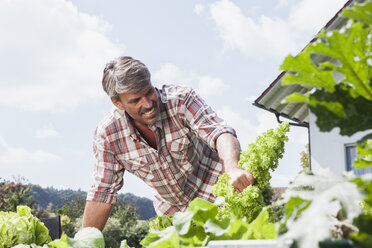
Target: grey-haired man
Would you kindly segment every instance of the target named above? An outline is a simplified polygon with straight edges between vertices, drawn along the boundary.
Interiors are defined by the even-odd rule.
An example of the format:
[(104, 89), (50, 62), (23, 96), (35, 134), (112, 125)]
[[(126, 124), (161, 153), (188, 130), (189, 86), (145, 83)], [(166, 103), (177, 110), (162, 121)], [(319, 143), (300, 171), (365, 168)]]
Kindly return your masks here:
[(91, 226), (103, 229), (111, 211), (112, 206), (116, 201), (116, 193), (123, 185), (123, 175), (125, 171), (132, 173), (149, 185), (154, 191), (154, 206), (158, 215), (171, 214), (175, 212), (185, 210), (192, 199), (199, 197), (211, 201), (215, 199), (211, 191), (212, 186), (216, 183), (219, 176), (224, 172), (228, 173), (231, 178), (230, 182), (239, 193), (255, 182), (251, 174), (239, 168), (240, 146), (233, 129), (226, 124), (191, 88), (172, 85), (165, 85), (161, 88), (154, 88), (151, 82), (149, 69), (140, 61), (129, 57), (120, 57), (105, 66), (102, 85), (115, 107), (110, 111), (97, 127), (94, 138), (94, 152), (96, 159), (94, 171), (94, 184), (88, 193), (83, 222), (84, 227)]

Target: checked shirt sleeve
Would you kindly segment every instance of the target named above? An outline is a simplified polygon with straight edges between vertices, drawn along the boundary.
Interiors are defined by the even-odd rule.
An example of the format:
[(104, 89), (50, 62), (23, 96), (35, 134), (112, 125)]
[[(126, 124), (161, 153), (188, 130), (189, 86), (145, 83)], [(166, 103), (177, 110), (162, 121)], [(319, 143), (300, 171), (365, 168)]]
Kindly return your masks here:
[(196, 133), (198, 137), (202, 139), (205, 143), (209, 145), (212, 150), (216, 151), (216, 146), (215, 148), (216, 141), (219, 136), (224, 133), (232, 133), (236, 138), (236, 132), (232, 127), (228, 126), (226, 122), (222, 119), (213, 111), (211, 107), (207, 105), (203, 99), (191, 89), (186, 95), (184, 104), (181, 111), (184, 115), (185, 120), (194, 133)]
[(108, 141), (104, 131), (100, 135), (97, 128), (95, 135), (93, 148), (95, 157), (95, 164), (93, 176), (94, 178), (94, 183), (89, 191), (87, 196), (87, 200), (102, 202), (113, 204), (117, 202), (117, 191), (123, 186), (123, 182), (124, 168), (120, 165), (116, 159)]

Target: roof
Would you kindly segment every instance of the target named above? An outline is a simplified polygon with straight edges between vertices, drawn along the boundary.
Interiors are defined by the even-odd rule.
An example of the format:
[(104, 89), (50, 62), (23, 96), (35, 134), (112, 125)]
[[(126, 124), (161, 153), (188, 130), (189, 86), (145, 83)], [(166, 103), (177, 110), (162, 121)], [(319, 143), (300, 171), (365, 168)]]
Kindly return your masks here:
[[(282, 80), (287, 72), (283, 70), (277, 77), (263, 93), (254, 101), (253, 105), (274, 113), (277, 117), (279, 121), (280, 116), (284, 117), (293, 121), (298, 125), (304, 126), (308, 127), (309, 123), (309, 111), (308, 107), (306, 103), (283, 103), (283, 100), (289, 95), (296, 92), (304, 94), (312, 88), (296, 85), (281, 86)], [(356, 0), (348, 0), (346, 3), (335, 15), (324, 27), (325, 30), (332, 30), (341, 28), (345, 24), (346, 20), (345, 18), (339, 16), (339, 15), (343, 9), (351, 5)], [(315, 61), (320, 60), (320, 57), (313, 56)], [(311, 44), (315, 39), (315, 38), (310, 41)]]

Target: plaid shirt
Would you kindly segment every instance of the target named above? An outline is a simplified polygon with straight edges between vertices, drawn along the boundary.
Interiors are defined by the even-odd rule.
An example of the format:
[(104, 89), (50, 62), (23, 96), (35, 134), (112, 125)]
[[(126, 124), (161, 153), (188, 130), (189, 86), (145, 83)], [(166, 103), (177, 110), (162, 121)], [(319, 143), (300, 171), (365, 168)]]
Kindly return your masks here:
[(235, 135), (235, 131), (230, 127), (190, 88), (177, 86), (165, 85), (160, 89), (156, 89), (158, 95), (160, 114), (155, 124), (148, 126), (155, 133), (158, 149), (153, 149), (141, 136), (131, 123), (126, 112), (115, 108), (110, 111), (96, 129), (94, 139), (94, 152), (96, 159), (94, 174), (94, 184), (88, 193), (87, 200), (103, 202), (114, 204), (117, 200), (117, 192), (123, 185), (123, 176), (125, 171), (132, 173), (141, 179), (155, 191), (154, 206), (158, 215), (169, 214), (179, 211), (184, 211), (192, 199), (200, 197), (210, 201), (215, 199), (211, 191), (212, 187), (217, 181), (222, 172), (222, 165), (215, 148), (215, 142), (219, 135), (228, 132)]

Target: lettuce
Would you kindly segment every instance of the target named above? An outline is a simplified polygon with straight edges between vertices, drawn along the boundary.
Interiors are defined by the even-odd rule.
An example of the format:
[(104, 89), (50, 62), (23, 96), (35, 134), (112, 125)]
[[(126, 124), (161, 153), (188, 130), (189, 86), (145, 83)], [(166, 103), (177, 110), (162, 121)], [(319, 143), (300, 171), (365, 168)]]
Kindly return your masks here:
[(57, 248), (70, 248), (68, 247), (75, 248), (104, 248), (105, 246), (104, 238), (102, 232), (95, 228), (91, 227), (87, 227), (82, 229), (77, 233), (76, 234), (74, 238), (71, 238), (66, 235), (64, 235), (59, 239), (53, 241), (48, 244), (49, 246)]
[(271, 174), (270, 173), (276, 169), (278, 165), (279, 159), (283, 157), (285, 142), (289, 140), (286, 134), (289, 130), (289, 124), (286, 122), (282, 122), (275, 130), (271, 129), (259, 136), (257, 138), (256, 142), (249, 144), (248, 149), (241, 152), (239, 166), (252, 174), (255, 179), (254, 185), (248, 186), (242, 193), (238, 193), (235, 191), (233, 186), (228, 183), (230, 179), (229, 175), (225, 173), (219, 177), (218, 182), (212, 187), (212, 193), (216, 196), (225, 198), (225, 201), (218, 214), (220, 219), (230, 216), (232, 214), (241, 219), (244, 216), (249, 223), (254, 220), (262, 210), (265, 205), (264, 199), (262, 194), (265, 188), (270, 185)]
[(51, 241), (51, 237), (49, 235), (49, 231), (42, 222), (31, 214), (31, 209), (27, 206), (17, 206), (17, 212), (0, 212), (0, 247), (5, 248), (11, 247), (15, 246), (19, 244), (23, 244), (28, 245), (33, 244), (41, 246)]

